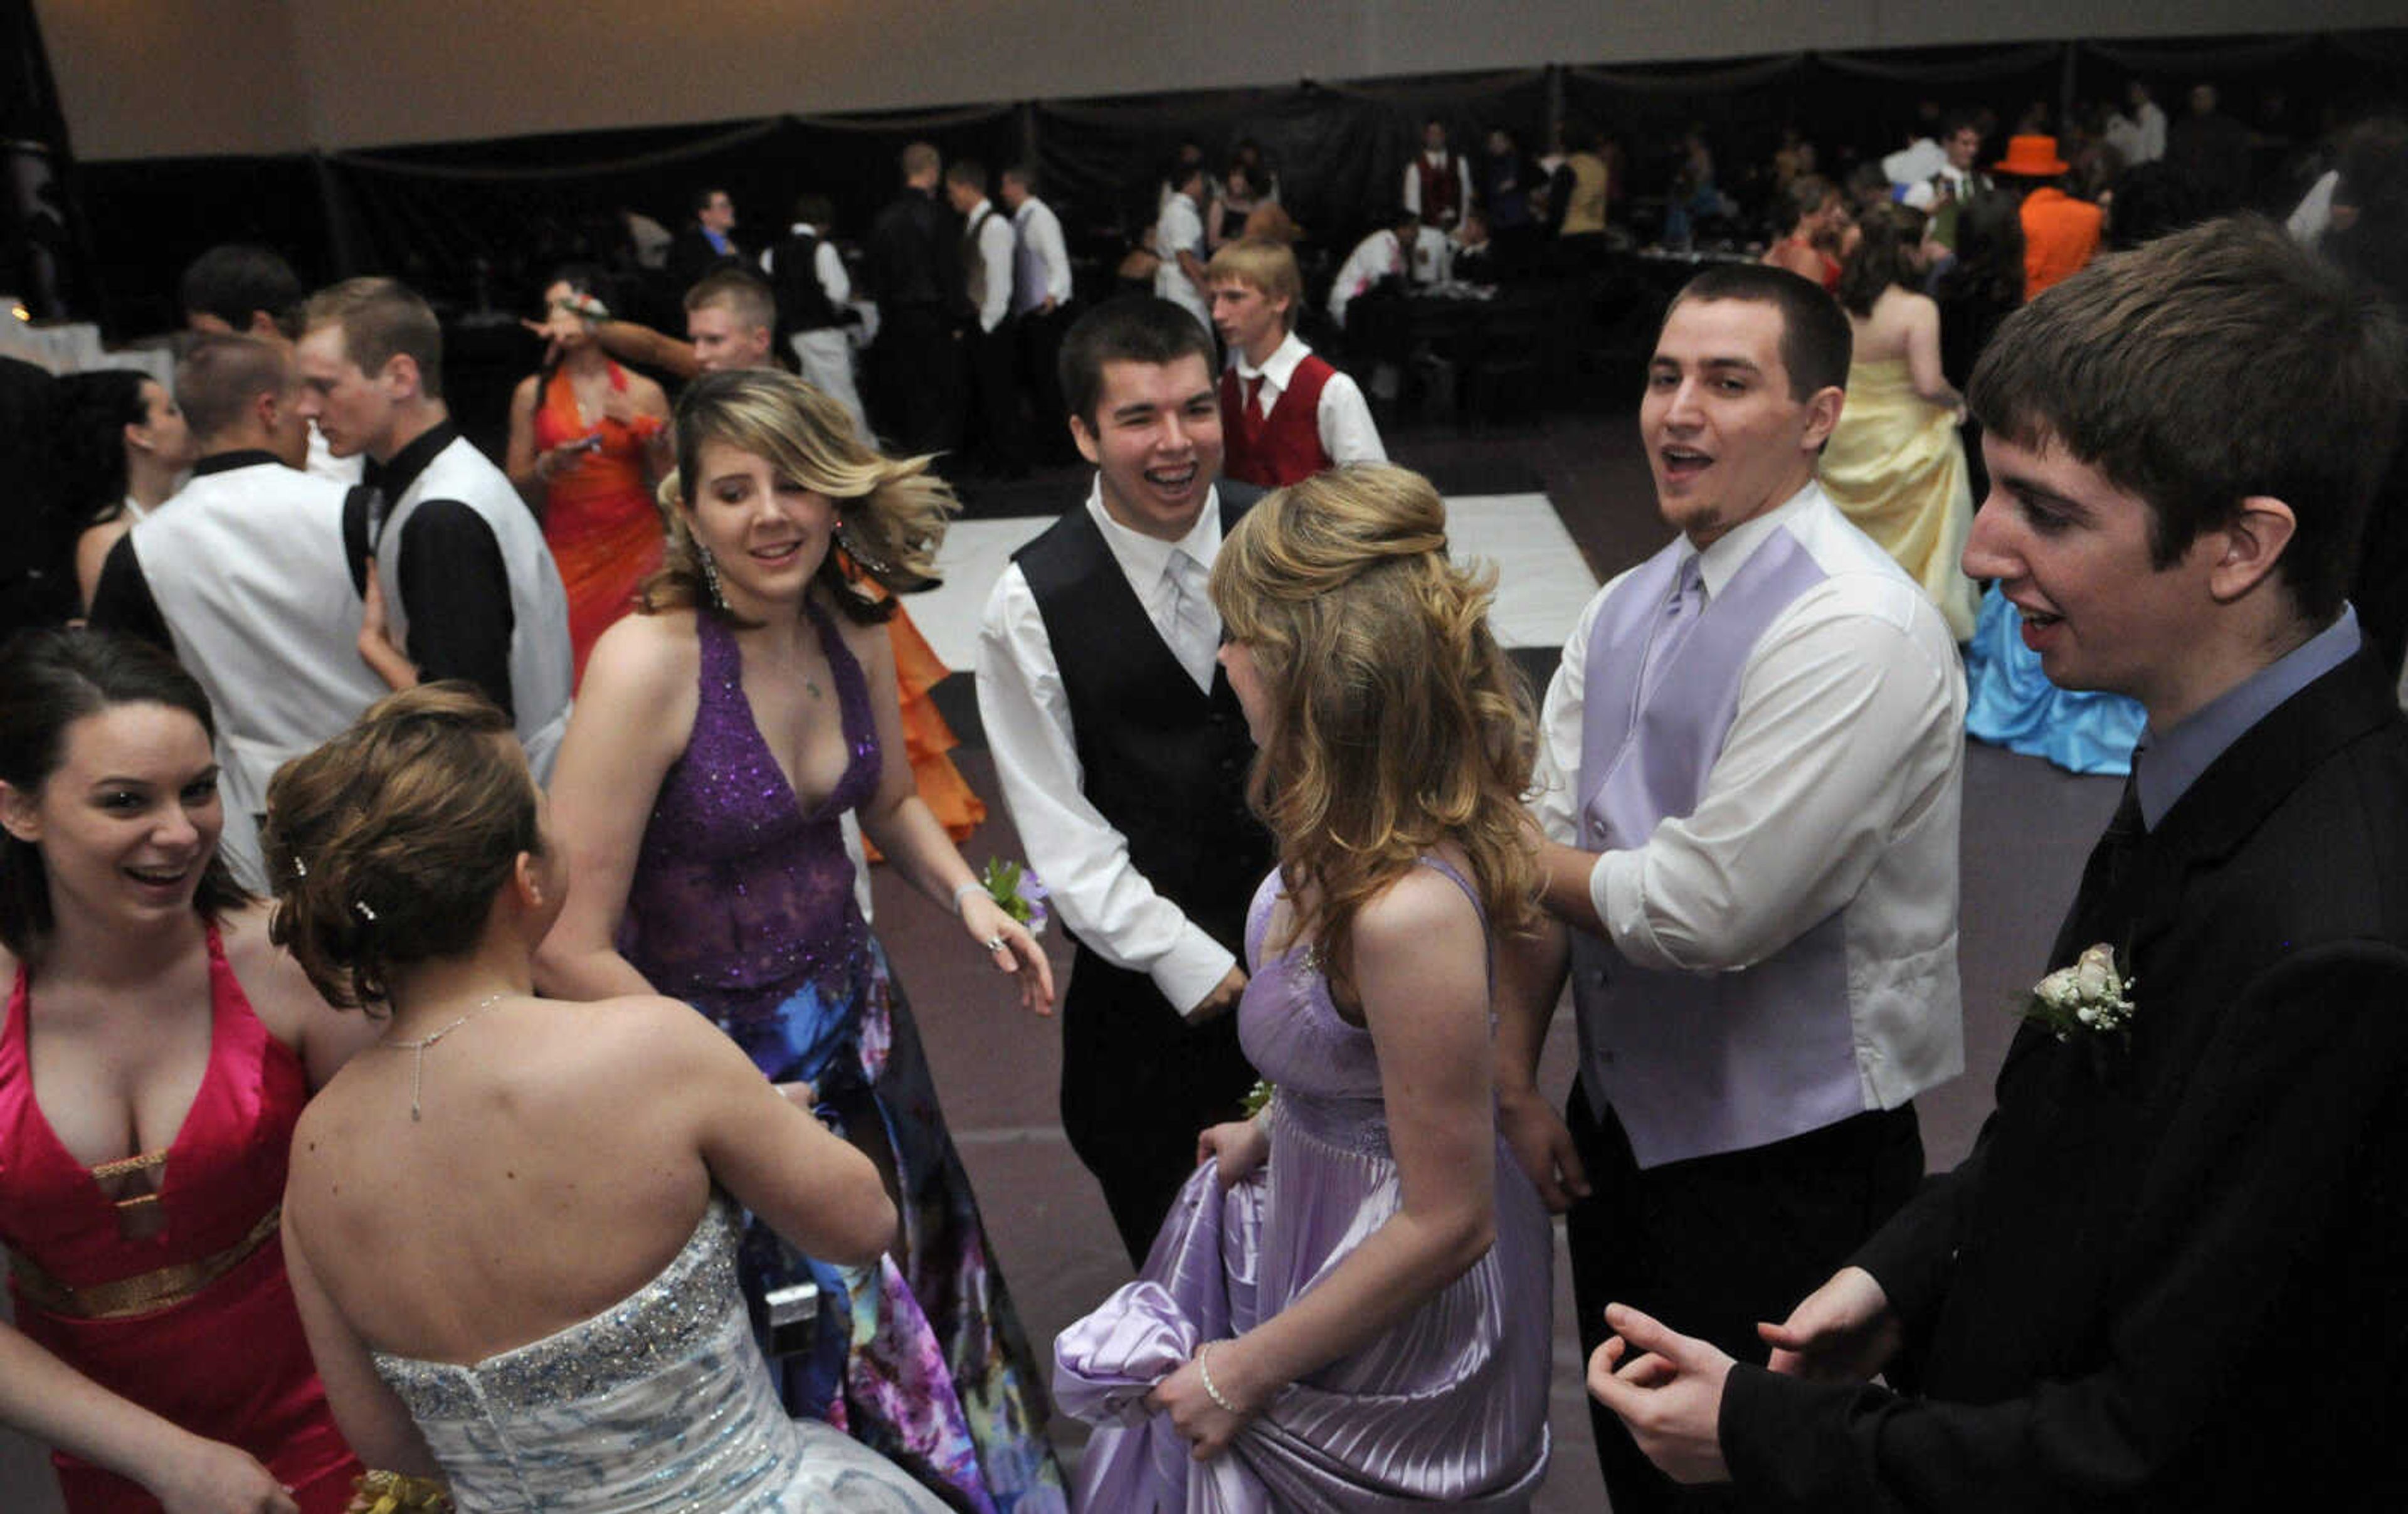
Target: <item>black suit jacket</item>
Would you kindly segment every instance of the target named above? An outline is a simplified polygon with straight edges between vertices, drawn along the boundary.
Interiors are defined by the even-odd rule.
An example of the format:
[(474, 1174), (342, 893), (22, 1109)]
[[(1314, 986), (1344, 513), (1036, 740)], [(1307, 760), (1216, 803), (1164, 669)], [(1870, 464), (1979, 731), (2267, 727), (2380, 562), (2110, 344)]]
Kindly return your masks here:
[(2408, 1404), (2401, 1360), (2408, 1331), (2408, 733), (2380, 666), (2364, 653), (2292, 698), (2238, 740), (2168, 812), (2117, 887), (2066, 921), (2051, 966), (2106, 941), (2135, 978), (2129, 1042), (2059, 1041), (2026, 1027), (1998, 1076), (1998, 1109), (1965, 1165), (1934, 1182), (1859, 1253), (1918, 1343), (1919, 1397), (1734, 1369), (1725, 1391), (1721, 1435), (1736, 1479), (1808, 1507), (1852, 1509), (2260, 1509), (2272, 1502), (2322, 1508), (2408, 1508)]
[(729, 244), (737, 250), (724, 254), (712, 245), (698, 224), (690, 223), (674, 234), (666, 254), (666, 269), (675, 289), (681, 294), (707, 275), (724, 267), (743, 267), (757, 272), (744, 256), (742, 248), (732, 236)]

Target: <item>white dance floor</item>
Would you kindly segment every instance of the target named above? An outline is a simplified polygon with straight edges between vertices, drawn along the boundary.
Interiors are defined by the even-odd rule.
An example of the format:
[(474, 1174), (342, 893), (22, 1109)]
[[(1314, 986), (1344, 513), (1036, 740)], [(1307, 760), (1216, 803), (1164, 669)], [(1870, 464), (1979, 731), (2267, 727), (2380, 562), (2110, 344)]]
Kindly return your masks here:
[[(1543, 493), (1452, 497), (1448, 500), (1450, 540), (1457, 560), (1484, 559), (1498, 568), (1498, 582), (1493, 625), (1504, 647), (1561, 647), (1598, 583)], [(950, 670), (966, 673), (974, 667), (979, 617), (1010, 555), (1052, 523), (1046, 516), (954, 522), (939, 558), (942, 587), (910, 598), (910, 616)]]

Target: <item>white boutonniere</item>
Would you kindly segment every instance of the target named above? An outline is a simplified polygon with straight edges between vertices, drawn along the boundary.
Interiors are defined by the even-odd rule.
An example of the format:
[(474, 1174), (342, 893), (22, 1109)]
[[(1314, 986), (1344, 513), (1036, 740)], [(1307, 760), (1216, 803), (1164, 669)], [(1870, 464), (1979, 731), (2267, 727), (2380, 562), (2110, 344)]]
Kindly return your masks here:
[(2104, 943), (2086, 948), (2074, 964), (2050, 973), (2034, 986), (2022, 1011), (2022, 1017), (2053, 1033), (2060, 1043), (2081, 1035), (2100, 1035), (2126, 1031), (2136, 1010), (2131, 995), (2135, 980), (2125, 975), (2116, 965), (2114, 949)]

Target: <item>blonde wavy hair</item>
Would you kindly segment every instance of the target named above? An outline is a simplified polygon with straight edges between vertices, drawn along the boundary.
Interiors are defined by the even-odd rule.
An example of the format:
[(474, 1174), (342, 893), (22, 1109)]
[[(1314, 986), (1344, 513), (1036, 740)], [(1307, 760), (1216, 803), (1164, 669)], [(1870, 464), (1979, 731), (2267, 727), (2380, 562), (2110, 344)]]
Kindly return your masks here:
[(688, 525), (702, 446), (713, 440), (767, 459), (781, 474), (836, 501), (841, 524), (817, 578), (851, 619), (874, 625), (892, 617), (896, 605), (887, 596), (936, 586), (935, 555), (957, 502), (950, 485), (928, 471), (934, 457), (890, 458), (859, 440), (848, 412), (812, 385), (781, 370), (762, 369), (706, 374), (688, 387), (679, 402), (675, 423), (678, 469), (660, 483), (657, 498), (667, 526), (663, 567), (643, 584), (639, 601), (646, 613), (688, 607), (728, 616), (712, 603), (699, 553)]
[(1496, 574), (1455, 568), (1447, 557), (1444, 502), (1425, 478), (1398, 467), (1357, 466), (1326, 473), (1266, 496), (1229, 535), (1211, 570), (1211, 594), (1230, 638), (1248, 646), (1266, 688), (1271, 718), (1249, 780), (1248, 800), (1277, 837), (1281, 872), (1295, 909), (1293, 939), (1316, 941), (1333, 987), (1348, 992), (1351, 931), (1360, 909), (1442, 841), (1460, 846), (1495, 931), (1525, 930), (1535, 917), (1538, 874), (1520, 804), (1531, 772), (1535, 737), (1528, 687), (1497, 643), (1487, 621)]

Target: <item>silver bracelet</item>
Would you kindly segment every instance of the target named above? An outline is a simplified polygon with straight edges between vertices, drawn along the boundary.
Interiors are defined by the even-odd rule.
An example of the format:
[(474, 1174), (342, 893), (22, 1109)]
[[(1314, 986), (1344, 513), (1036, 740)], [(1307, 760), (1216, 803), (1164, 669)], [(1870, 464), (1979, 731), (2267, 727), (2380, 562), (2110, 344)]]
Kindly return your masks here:
[(1196, 1358), (1199, 1370), (1202, 1385), (1210, 1399), (1226, 1413), (1242, 1418), (1243, 1411), (1223, 1395), (1213, 1382), (1209, 1367), (1209, 1351), (1211, 1345), (1220, 1343), (1216, 1341), (1200, 1345)]
[(951, 897), (952, 908), (957, 916), (962, 916), (964, 895), (971, 893), (985, 893), (984, 885), (975, 880), (957, 886)]

